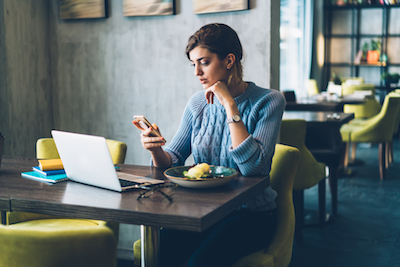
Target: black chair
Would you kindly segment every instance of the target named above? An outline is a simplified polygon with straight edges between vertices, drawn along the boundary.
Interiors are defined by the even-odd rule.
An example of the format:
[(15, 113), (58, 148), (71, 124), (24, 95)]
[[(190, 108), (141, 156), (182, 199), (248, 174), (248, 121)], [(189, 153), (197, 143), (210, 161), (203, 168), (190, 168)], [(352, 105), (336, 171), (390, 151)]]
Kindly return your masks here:
[[(332, 136), (332, 131), (326, 130), (322, 128), (318, 128), (318, 130), (309, 130), (309, 125), (307, 129), (306, 141), (306, 145), (317, 161), (326, 164), (329, 170), (329, 175), (328, 177), (331, 194), (332, 214), (335, 215), (337, 214), (338, 201), (338, 181), (340, 168), (343, 161), (343, 146), (340, 134)], [(337, 132), (339, 133), (339, 129)]]
[(284, 96), (286, 100), (286, 102), (296, 102), (296, 97), (295, 92), (290, 90), (291, 91), (282, 91), (282, 93)]

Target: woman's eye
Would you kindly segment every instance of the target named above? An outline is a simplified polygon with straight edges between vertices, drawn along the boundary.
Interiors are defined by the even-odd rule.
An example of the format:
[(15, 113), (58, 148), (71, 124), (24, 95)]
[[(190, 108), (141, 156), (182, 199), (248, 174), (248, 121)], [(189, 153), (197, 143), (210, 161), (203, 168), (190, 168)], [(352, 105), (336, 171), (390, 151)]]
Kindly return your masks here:
[(204, 61), (199, 63), (202, 64), (200, 65), (206, 66), (210, 63), (208, 61)]

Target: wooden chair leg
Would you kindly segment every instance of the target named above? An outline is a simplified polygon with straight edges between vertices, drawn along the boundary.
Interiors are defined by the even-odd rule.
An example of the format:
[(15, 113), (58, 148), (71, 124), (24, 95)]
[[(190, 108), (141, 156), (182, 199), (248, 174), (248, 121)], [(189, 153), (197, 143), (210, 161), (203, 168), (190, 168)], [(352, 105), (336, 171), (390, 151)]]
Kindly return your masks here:
[(295, 240), (297, 244), (302, 245), (303, 243), (303, 235), (304, 215), (304, 190), (295, 190), (293, 191), (293, 195), (295, 214)]
[(329, 167), (329, 183), (331, 194), (332, 213), (333, 215), (337, 215), (338, 199), (338, 181), (339, 171), (339, 167)]
[(320, 226), (324, 226), (324, 225), (326, 221), (326, 180), (325, 178), (321, 180), (318, 185), (318, 189), (319, 207), (319, 222)]
[(343, 165), (344, 170), (347, 170), (349, 159), (349, 158), (350, 142), (346, 142), (345, 150), (344, 154)]
[(393, 162), (393, 141), (389, 141), (391, 142), (386, 143), (386, 150), (387, 158), (386, 162), (387, 160), (387, 166), (385, 167), (389, 168), (389, 167)]
[(379, 164), (380, 178), (382, 181), (385, 177), (386, 171), (386, 150), (385, 152), (386, 145), (384, 142), (382, 143), (383, 142), (379, 143)]
[(4, 211), (0, 211), (1, 224), (4, 225), (6, 225), (6, 212)]
[(351, 160), (354, 161), (356, 157), (356, 153), (357, 143), (353, 142), (352, 141), (351, 156)]

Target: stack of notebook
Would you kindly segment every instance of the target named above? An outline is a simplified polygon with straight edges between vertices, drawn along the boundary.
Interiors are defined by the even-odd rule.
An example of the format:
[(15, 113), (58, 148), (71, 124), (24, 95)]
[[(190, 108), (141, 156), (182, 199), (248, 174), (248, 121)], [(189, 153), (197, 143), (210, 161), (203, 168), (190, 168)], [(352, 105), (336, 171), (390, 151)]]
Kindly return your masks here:
[(65, 171), (61, 159), (47, 159), (45, 160), (38, 160), (39, 162), (38, 166), (33, 166), (33, 171), (26, 172), (22, 172), (21, 175), (22, 177), (36, 180), (49, 183), (51, 184), (63, 181), (68, 180), (67, 175), (66, 177)]

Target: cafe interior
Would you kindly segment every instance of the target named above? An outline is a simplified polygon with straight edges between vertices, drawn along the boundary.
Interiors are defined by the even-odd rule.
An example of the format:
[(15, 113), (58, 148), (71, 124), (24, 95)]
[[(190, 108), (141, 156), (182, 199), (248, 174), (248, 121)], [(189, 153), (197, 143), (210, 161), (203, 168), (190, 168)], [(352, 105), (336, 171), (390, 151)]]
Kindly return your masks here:
[[(243, 188), (237, 188), (247, 178), (239, 175), (232, 181), (217, 188), (185, 189), (179, 185), (170, 202), (155, 192), (151, 198), (136, 201), (137, 192), (117, 193), (102, 189), (85, 190), (80, 187), (67, 199), (74, 182), (66, 181), (50, 185), (20, 177), (22, 172), (28, 172), (38, 159), (59, 158), (51, 133), (52, 129), (105, 137), (114, 163), (128, 170), (139, 170), (144, 177), (155, 171), (149, 168), (150, 154), (141, 146), (140, 133), (132, 123), (133, 116), (140, 114), (157, 124), (167, 142), (173, 138), (179, 126), (184, 108), (191, 96), (202, 89), (185, 54), (185, 46), (190, 35), (205, 24), (216, 22), (228, 24), (238, 33), (244, 49), (244, 80), (253, 82), (261, 87), (279, 90), (286, 97), (286, 105), (271, 169), (271, 185), (278, 193), (278, 228), (271, 245), (236, 262), (233, 266), (341, 266), (400, 266), (400, 200), (398, 192), (400, 188), (400, 0), (171, 0), (161, 1), (143, 0), (140, 4), (132, 0), (42, 0), (28, 1), (0, 0), (0, 208), (1, 212), (0, 239), (0, 266), (115, 266), (160, 266), (157, 257), (157, 240), (159, 228), (173, 225), (168, 213), (179, 209), (184, 230), (202, 231), (212, 224), (215, 216), (229, 212), (252, 192), (263, 185), (264, 177), (243, 183)], [(232, 197), (222, 206), (212, 206), (214, 212), (199, 210), (199, 218), (180, 202), (187, 192), (224, 192), (232, 187)], [(153, 203), (165, 209), (152, 217), (146, 213)], [(189, 158), (184, 165), (194, 165), (193, 159)], [(50, 227), (61, 228), (62, 232), (50, 231)], [(81, 192), (81, 202), (75, 200)]]

